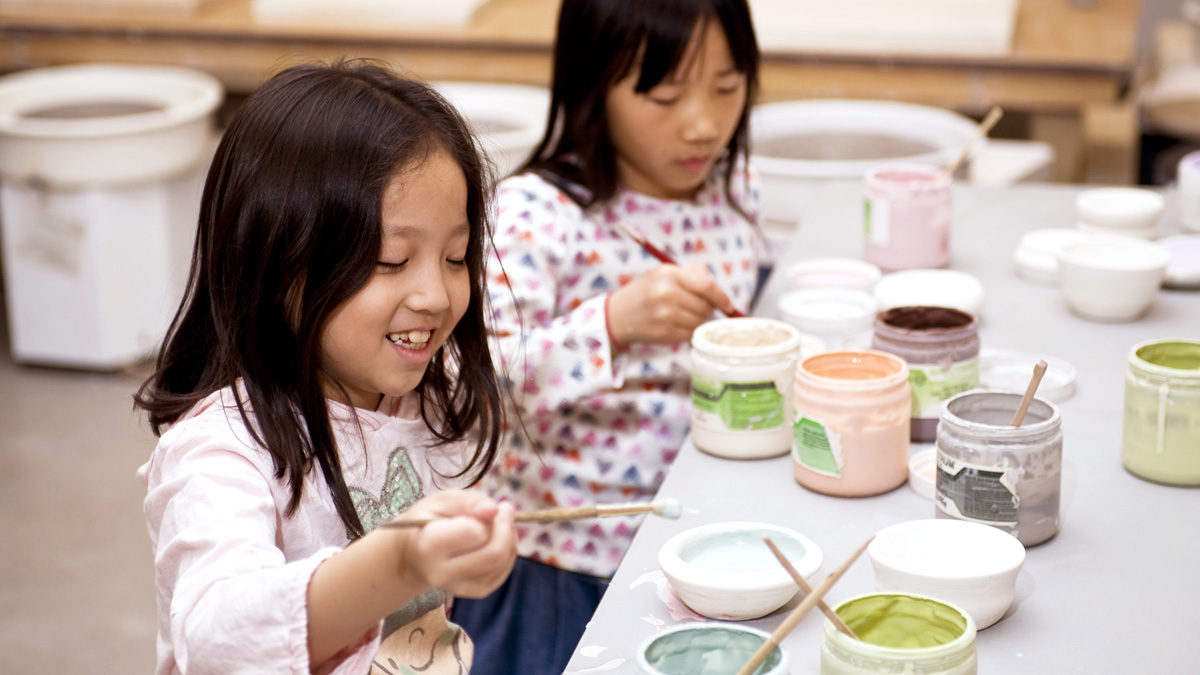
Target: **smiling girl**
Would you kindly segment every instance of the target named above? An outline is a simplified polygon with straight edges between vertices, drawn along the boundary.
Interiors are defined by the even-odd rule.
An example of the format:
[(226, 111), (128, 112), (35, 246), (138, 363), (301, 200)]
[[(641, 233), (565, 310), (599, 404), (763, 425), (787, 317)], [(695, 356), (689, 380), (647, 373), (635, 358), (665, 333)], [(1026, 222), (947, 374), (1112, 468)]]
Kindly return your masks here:
[[(446, 594), (481, 596), (498, 586), (512, 568), (516, 542), (511, 509), (464, 487), (492, 464), (499, 436), (501, 390), (492, 369), (456, 366), (490, 361), (483, 325), (483, 254), (489, 224), (486, 174), (465, 122), (429, 88), (367, 63), (298, 66), (273, 77), (246, 101), (225, 132), (208, 175), (187, 292), (159, 355), (155, 371), (135, 396), (161, 441), (139, 474), (148, 489), (144, 509), (154, 550), (158, 607), (158, 673), (465, 672), (473, 659), (470, 640), (446, 617)], [(376, 528), (400, 515), (442, 518), (419, 529)]]

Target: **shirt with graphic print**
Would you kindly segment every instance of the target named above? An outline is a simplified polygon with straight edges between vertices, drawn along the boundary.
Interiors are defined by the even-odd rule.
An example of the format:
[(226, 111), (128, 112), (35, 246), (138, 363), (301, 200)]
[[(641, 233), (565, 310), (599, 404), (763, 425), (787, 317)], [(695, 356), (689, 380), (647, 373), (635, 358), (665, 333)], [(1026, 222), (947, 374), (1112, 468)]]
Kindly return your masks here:
[[(492, 310), (489, 328), (495, 338), (497, 366), (512, 396), (520, 421), (510, 420), (502, 455), (485, 480), (488, 493), (523, 510), (652, 499), (688, 433), (690, 420), (690, 344), (635, 344), (614, 351), (605, 325), (606, 295), (663, 264), (622, 231), (618, 221), (681, 264), (703, 262), (737, 308), (746, 312), (756, 287), (761, 239), (756, 223), (760, 204), (758, 176), (749, 170), (735, 172), (733, 197), (750, 219), (733, 208), (718, 178), (709, 180), (690, 201), (655, 198), (623, 188), (607, 203), (584, 210), (548, 180), (530, 172), (505, 179), (498, 187), (496, 232), (488, 263), (488, 292)], [(604, 577), (612, 576), (641, 520), (640, 516), (518, 525), (520, 555), (565, 569)]]
[[(323, 477), (315, 470), (306, 475), (299, 507), (293, 515), (284, 515), (290, 495), (286, 482), (275, 479), (272, 459), (252, 438), (237, 409), (231, 388), (210, 395), (164, 433), (148, 462), (137, 471), (148, 492), (143, 507), (155, 556), (158, 628), (156, 673), (309, 673), (306, 600), (309, 581), (318, 565), (349, 542)], [(454, 486), (445, 476), (458, 472), (465, 448), (455, 444), (436, 446), (413, 401), (385, 398), (378, 413), (330, 402), (332, 425), (347, 485), (366, 531), (404, 511), (427, 493)], [(404, 672), (459, 673), (467, 671), (474, 651), (468, 637), (447, 620), (444, 593), (432, 588), (399, 609), (339, 655), (334, 667), (324, 672), (387, 675)]]

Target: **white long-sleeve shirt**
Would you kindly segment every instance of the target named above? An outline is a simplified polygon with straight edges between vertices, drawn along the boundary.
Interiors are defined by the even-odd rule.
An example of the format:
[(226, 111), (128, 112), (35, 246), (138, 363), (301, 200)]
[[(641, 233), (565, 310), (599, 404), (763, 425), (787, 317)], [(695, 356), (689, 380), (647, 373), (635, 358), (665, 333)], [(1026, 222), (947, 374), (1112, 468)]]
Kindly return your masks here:
[[(323, 561), (349, 544), (326, 484), (317, 470), (307, 474), (299, 507), (291, 517), (284, 514), (289, 498), (287, 484), (275, 479), (272, 458), (253, 441), (234, 404), (231, 388), (212, 394), (165, 432), (148, 462), (137, 472), (147, 489), (144, 510), (154, 551), (158, 613), (157, 673), (310, 673), (307, 642), (307, 588), (313, 572)], [(367, 531), (411, 506), (420, 497), (449, 483), (436, 473), (448, 474), (456, 467), (462, 446), (431, 447), (432, 436), (410, 405), (387, 398), (379, 408), (390, 413), (354, 409), (329, 401), (344, 473), (359, 515)], [(443, 593), (432, 588), (346, 650), (330, 672), (364, 674), (377, 658), (386, 673), (388, 663), (421, 665), (439, 659), (447, 672), (459, 672), (458, 659), (470, 660), (470, 641), (446, 619)]]

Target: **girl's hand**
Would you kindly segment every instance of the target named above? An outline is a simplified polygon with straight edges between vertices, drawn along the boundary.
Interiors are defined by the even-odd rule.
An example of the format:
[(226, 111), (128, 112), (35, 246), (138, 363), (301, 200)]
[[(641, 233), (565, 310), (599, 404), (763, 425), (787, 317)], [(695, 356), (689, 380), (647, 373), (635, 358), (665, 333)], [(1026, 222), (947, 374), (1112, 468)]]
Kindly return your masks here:
[(689, 341), (695, 328), (709, 319), (716, 308), (730, 314), (735, 308), (703, 263), (692, 263), (685, 266), (664, 264), (612, 293), (608, 302), (608, 318), (611, 335), (622, 347), (636, 342), (666, 344)]
[(438, 587), (450, 594), (463, 597), (482, 597), (494, 590), (507, 578), (515, 561), (517, 549), (517, 539), (512, 506), (506, 503), (500, 504), (473, 490), (453, 490), (436, 493), (419, 501), (404, 515), (415, 518), (435, 517), (439, 518), (402, 538), (400, 570), (417, 575), (422, 585)]

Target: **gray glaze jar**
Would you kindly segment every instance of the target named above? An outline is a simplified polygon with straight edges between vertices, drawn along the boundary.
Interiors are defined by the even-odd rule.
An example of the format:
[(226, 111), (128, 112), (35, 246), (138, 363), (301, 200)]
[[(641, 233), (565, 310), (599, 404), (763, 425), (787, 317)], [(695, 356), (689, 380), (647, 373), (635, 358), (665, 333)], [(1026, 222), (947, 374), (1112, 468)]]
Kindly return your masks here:
[(979, 387), (980, 374), (979, 362), (980, 344), (976, 319), (971, 314), (952, 308), (925, 306), (908, 306), (889, 309), (876, 314), (872, 348), (899, 356), (908, 363), (912, 400), (911, 441), (926, 442), (935, 440), (943, 403), (954, 395)]
[(946, 402), (937, 435), (936, 517), (949, 517), (990, 525), (1010, 533), (1026, 546), (1036, 545), (1054, 537), (1059, 528), (1063, 436), (1059, 411), (1053, 404), (1038, 398), (1033, 399), (1020, 427), (1010, 426), (1022, 396), (1015, 394), (976, 391), (959, 394)]

